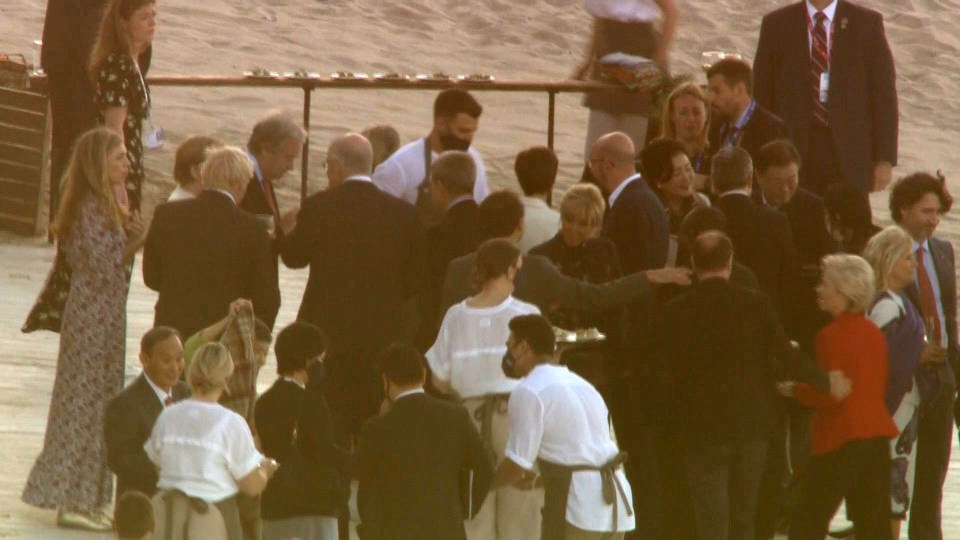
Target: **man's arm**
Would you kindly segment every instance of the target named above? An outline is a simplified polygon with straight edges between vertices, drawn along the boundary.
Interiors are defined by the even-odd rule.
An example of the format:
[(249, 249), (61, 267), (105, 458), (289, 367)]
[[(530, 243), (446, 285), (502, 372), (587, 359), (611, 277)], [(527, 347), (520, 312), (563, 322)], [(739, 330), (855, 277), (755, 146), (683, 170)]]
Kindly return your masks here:
[(893, 57), (885, 34), (882, 16), (878, 15), (869, 29), (871, 35), (868, 41), (870, 49), (866, 57), (868, 61), (868, 81), (867, 86), (870, 101), (869, 106), (873, 127), (873, 163), (886, 163), (892, 166), (897, 165), (898, 141), (898, 100), (896, 86), (896, 75)]
[(144, 282), (147, 287), (158, 292), (162, 281), (162, 257), (160, 253), (160, 247), (163, 241), (163, 237), (162, 227), (165, 217), (164, 204), (160, 204), (156, 209), (148, 231), (144, 245), (142, 268)]
[(775, 35), (769, 16), (765, 16), (762, 21), (757, 49), (754, 58), (753, 72), (754, 80), (754, 97), (762, 106), (772, 111), (776, 111), (775, 92), (775, 78), (777, 69), (776, 62), (776, 47), (780, 37)]
[(493, 476), (493, 465), (489, 456), (484, 447), (483, 441), (465, 409), (463, 409), (458, 416), (466, 443), (466, 453), (464, 461), (465, 468), (472, 472), (472, 485), (470, 486), (472, 503), (470, 511), (474, 516), (480, 509), (492, 486)]
[(276, 263), (272, 253), (270, 240), (266, 232), (255, 223), (251, 229), (253, 236), (253, 250), (251, 263), (253, 267), (251, 302), (253, 303), (255, 315), (272, 328), (279, 310), (281, 301), (278, 280)]
[(298, 214), (296, 224), (292, 230), (281, 238), (278, 238), (276, 247), (284, 264), (290, 268), (302, 268), (308, 265), (314, 255), (314, 249), (318, 240), (323, 234), (320, 217), (314, 200), (309, 200)]
[(150, 485), (155, 487), (158, 477), (156, 466), (149, 459), (144, 449), (144, 440), (138, 438), (136, 416), (138, 408), (131, 407), (120, 399), (114, 399), (107, 406), (104, 418), (104, 435), (107, 452), (107, 461), (111, 471), (126, 482), (138, 487)]

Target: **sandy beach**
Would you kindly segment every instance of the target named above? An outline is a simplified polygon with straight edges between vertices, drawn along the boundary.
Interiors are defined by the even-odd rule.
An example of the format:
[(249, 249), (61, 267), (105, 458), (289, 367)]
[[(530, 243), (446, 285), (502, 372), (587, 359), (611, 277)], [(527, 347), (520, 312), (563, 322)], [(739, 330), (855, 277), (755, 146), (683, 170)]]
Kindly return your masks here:
[[(162, 0), (158, 5), (160, 15), (151, 75), (236, 75), (255, 67), (281, 72), (304, 68), (310, 71), (488, 73), (500, 79), (565, 79), (582, 56), (591, 22), (578, 0), (208, 0), (202, 3), (185, 0)], [(33, 510), (18, 501), (23, 482), (42, 442), (57, 350), (56, 335), (45, 333), (23, 335), (18, 330), (45, 277), (54, 252), (43, 241), (0, 233), (0, 422), (0, 459), (4, 464), (0, 487), (0, 538), (107, 538), (103, 535), (61, 533), (52, 526), (52, 513)], [(860, 0), (861, 4), (883, 11), (897, 68), (900, 103), (900, 161), (895, 178), (917, 170), (943, 170), (956, 194), (960, 189), (960, 156), (953, 138), (960, 121), (960, 39), (954, 30), (960, 13), (959, 0)], [(255, 120), (265, 111), (282, 106), (300, 114), (302, 93), (295, 89), (262, 90), (170, 88), (154, 88), (154, 120), (165, 129), (169, 142), (162, 150), (147, 152), (146, 214), (173, 189), (172, 162), (177, 143), (192, 133), (210, 134), (232, 144), (243, 145)], [(324, 90), (313, 94), (309, 192), (320, 190), (327, 184), (321, 166), (327, 144), (333, 136), (383, 122), (397, 127), (405, 143), (428, 132), (433, 92)], [(735, 51), (752, 58), (762, 15), (786, 1), (726, 0), (681, 0), (682, 22), (672, 59), (674, 73), (689, 73), (701, 82), (700, 53), (707, 50)], [(512, 170), (516, 152), (526, 146), (546, 143), (547, 95), (485, 92), (478, 95), (485, 108), (475, 145), (484, 157), (492, 185), (517, 188)], [(557, 99), (556, 147), (561, 163), (557, 194), (578, 179), (582, 166), (586, 113), (577, 94), (561, 94)], [(45, 2), (38, 0), (1, 0), (0, 5), (0, 52), (28, 52), (42, 31)], [(128, 368), (134, 372), (136, 343), (151, 322), (155, 294), (144, 287), (137, 269), (131, 291), (128, 328)], [(960, 538), (960, 462), (955, 449), (944, 509), (946, 538)], [(287, 270), (282, 274), (284, 303), (277, 326), (293, 320), (306, 274)], [(285, 210), (299, 203), (299, 174), (289, 174), (279, 188), (280, 204)], [(939, 231), (955, 242), (960, 235), (956, 213), (946, 216)], [(878, 222), (887, 223), (887, 191), (871, 197)], [(272, 360), (258, 381), (263, 386), (273, 381)]]

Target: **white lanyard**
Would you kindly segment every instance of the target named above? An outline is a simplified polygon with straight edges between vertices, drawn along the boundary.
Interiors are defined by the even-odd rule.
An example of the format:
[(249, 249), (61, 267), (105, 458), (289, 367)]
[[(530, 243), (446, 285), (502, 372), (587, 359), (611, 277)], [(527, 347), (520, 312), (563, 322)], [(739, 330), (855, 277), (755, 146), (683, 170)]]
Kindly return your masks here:
[(145, 80), (142, 74), (138, 61), (134, 58), (134, 64), (136, 68), (137, 73), (141, 83), (141, 87), (143, 91), (146, 101), (146, 115), (149, 116), (149, 110), (151, 106), (151, 101), (149, 93), (146, 85)]

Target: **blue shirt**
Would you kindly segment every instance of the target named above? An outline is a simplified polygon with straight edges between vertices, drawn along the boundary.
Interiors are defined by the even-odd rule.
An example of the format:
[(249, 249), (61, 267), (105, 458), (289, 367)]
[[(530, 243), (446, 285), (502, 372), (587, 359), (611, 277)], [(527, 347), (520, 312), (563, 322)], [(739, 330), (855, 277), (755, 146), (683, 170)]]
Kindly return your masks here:
[[(938, 278), (934, 261), (930, 252), (928, 239), (920, 243), (913, 242), (913, 252), (916, 257), (918, 248), (923, 247), (923, 258), (922, 263), (927, 273), (934, 295), (936, 303), (937, 315), (939, 320), (941, 332), (941, 341), (940, 345), (945, 348), (947, 347), (947, 328), (941, 296), (941, 289)], [(919, 286), (919, 282), (915, 273), (915, 283)], [(916, 272), (920, 272), (919, 265)]]

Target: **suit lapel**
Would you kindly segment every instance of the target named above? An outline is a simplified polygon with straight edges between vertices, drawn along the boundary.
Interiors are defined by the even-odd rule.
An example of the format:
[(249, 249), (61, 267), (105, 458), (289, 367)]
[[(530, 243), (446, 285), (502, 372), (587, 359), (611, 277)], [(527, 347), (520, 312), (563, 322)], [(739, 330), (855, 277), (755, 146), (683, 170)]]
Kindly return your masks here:
[(140, 374), (135, 383), (139, 400), (144, 404), (144, 412), (152, 418), (156, 418), (161, 411), (163, 406), (153, 389), (149, 384), (144, 374)]

